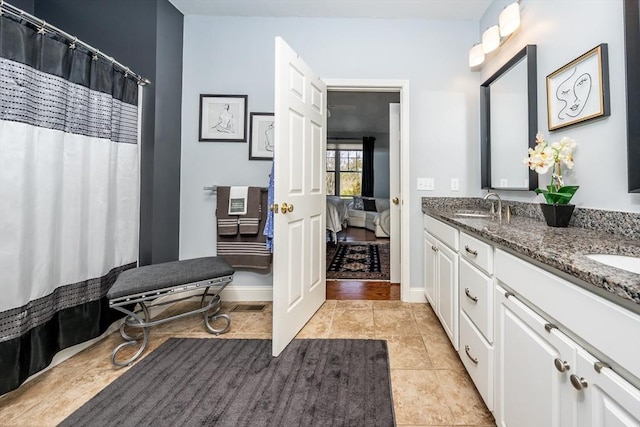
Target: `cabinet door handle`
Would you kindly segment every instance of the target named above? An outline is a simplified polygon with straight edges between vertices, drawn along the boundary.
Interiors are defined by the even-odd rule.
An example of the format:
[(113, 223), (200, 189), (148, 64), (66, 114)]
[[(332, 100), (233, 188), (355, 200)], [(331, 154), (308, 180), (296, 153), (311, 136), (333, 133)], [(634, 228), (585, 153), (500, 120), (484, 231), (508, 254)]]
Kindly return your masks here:
[(432, 245), (431, 247), (432, 251), (437, 252), (438, 250), (438, 248), (436, 246)]
[(469, 288), (465, 288), (465, 294), (469, 299), (475, 303), (479, 302), (478, 301), (478, 298), (474, 296), (471, 295), (470, 292)]
[(582, 377), (578, 377), (577, 375), (573, 374), (570, 377), (570, 381), (572, 385), (575, 389), (579, 391), (582, 390), (588, 386), (588, 384), (586, 380)]
[(554, 364), (556, 368), (559, 372), (564, 372), (570, 370), (570, 366), (567, 361), (563, 361), (559, 358), (557, 358), (554, 360)]
[(478, 254), (477, 250), (474, 250), (470, 249), (468, 245), (465, 245), (465, 251), (475, 257), (475, 256), (479, 255)]
[(602, 369), (605, 368), (611, 368), (611, 366), (605, 362), (599, 361), (598, 361), (594, 363), (594, 369), (595, 369), (597, 373), (601, 373)]
[(469, 352), (470, 348), (469, 345), (465, 345), (465, 352), (468, 358), (476, 365), (478, 364), (478, 359), (471, 356), (470, 351)]

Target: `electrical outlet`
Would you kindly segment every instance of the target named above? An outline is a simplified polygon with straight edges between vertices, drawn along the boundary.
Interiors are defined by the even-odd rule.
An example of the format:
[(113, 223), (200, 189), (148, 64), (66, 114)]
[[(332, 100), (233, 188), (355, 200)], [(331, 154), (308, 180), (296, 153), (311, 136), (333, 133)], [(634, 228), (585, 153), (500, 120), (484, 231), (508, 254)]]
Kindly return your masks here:
[(508, 185), (508, 180), (504, 178), (503, 178), (501, 179), (500, 180), (500, 187), (507, 187)]
[(451, 181), (451, 191), (459, 191), (459, 182), (458, 178), (452, 178)]

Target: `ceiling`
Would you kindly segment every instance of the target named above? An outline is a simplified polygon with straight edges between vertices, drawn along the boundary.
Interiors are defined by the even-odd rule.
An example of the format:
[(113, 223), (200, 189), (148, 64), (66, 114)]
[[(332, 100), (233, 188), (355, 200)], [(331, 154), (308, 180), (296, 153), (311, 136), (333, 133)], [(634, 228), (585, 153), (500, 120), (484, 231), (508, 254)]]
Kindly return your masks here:
[(453, 20), (468, 20), (479, 21), (492, 0), (170, 0), (171, 3), (185, 15), (239, 16), (248, 17), (309, 17), (332, 18), (371, 18), (404, 19)]

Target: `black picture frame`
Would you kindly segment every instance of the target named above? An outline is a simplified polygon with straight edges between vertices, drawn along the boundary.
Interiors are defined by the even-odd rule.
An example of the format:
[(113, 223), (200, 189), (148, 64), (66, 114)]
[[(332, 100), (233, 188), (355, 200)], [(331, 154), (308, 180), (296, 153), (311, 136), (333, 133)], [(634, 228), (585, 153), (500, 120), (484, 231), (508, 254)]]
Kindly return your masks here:
[(246, 127), (247, 129), (247, 115), (248, 95), (201, 94), (199, 108), (199, 142), (246, 142), (247, 138)]
[(272, 160), (274, 156), (274, 128), (275, 122), (274, 117), (274, 113), (264, 112), (250, 112), (250, 128), (249, 151), (249, 160)]
[(625, 38), (627, 101), (627, 131), (628, 193), (640, 193), (640, 151), (640, 120), (636, 120), (640, 107), (640, 0), (624, 0)]

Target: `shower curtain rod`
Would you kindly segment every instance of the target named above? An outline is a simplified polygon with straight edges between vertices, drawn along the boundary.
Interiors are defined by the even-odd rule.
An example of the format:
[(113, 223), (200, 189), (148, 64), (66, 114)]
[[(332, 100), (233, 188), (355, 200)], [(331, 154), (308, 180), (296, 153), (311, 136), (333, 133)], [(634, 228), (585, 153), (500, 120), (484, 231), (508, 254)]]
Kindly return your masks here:
[(94, 55), (101, 56), (120, 68), (125, 72), (125, 76), (130, 75), (136, 79), (139, 85), (143, 86), (151, 83), (151, 81), (132, 71), (127, 67), (113, 58), (105, 54), (99, 50), (58, 28), (30, 14), (25, 11), (7, 3), (2, 0), (0, 0), (0, 16), (4, 11), (17, 17), (25, 20), (39, 27), (38, 33), (44, 34), (47, 30), (57, 34), (65, 38), (71, 43), (69, 48), (75, 48), (76, 45), (81, 45)]

